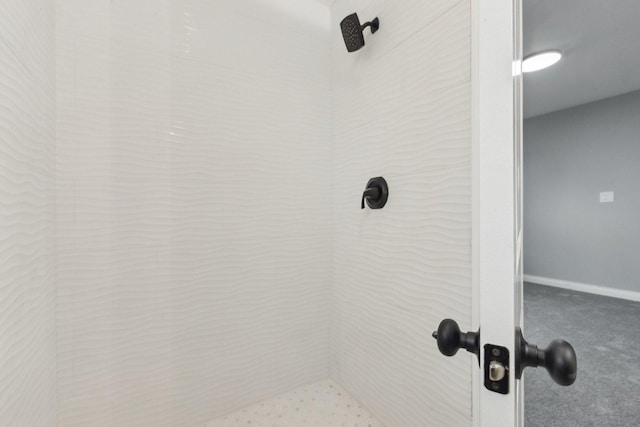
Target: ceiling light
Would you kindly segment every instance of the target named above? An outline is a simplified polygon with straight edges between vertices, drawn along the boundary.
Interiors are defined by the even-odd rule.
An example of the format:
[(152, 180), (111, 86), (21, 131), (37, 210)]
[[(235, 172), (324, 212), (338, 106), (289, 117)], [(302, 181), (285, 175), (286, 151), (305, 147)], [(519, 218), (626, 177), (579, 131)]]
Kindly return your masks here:
[(522, 72), (526, 73), (538, 71), (549, 67), (555, 64), (560, 60), (562, 56), (561, 52), (555, 50), (532, 54), (523, 59), (522, 68)]

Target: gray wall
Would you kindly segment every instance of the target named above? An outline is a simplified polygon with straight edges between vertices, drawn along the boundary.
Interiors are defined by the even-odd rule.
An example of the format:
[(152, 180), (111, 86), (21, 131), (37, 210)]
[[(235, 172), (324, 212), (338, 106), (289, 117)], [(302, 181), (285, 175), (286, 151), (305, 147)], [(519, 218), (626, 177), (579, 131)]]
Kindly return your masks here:
[[(640, 291), (639, 269), (640, 239), (640, 91), (529, 119), (524, 123), (524, 268), (526, 274), (635, 291)], [(615, 203), (599, 203), (599, 192), (615, 191)]]

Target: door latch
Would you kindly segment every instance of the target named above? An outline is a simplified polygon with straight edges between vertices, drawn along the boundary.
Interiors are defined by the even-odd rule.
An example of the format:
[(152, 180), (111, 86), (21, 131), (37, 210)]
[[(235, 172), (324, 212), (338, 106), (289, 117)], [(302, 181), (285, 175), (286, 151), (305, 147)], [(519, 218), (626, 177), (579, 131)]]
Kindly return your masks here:
[(507, 348), (490, 344), (486, 344), (484, 347), (484, 387), (491, 391), (502, 394), (509, 394), (509, 351)]

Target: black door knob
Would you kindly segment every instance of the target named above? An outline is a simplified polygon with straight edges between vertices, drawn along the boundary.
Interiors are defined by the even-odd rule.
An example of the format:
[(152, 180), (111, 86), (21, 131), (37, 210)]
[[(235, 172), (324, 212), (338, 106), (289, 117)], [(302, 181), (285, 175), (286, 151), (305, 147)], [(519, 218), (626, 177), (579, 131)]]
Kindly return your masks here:
[(474, 332), (461, 332), (457, 322), (451, 319), (445, 319), (440, 323), (437, 331), (431, 335), (437, 340), (438, 349), (444, 356), (452, 356), (456, 354), (458, 350), (462, 348), (471, 353), (475, 354), (479, 358), (479, 349), (480, 331)]
[(572, 346), (567, 342), (563, 340), (553, 340), (546, 349), (539, 349), (537, 346), (527, 343), (523, 336), (520, 328), (516, 328), (516, 378), (520, 379), (525, 368), (542, 366), (546, 368), (553, 380), (559, 385), (568, 386), (575, 382), (577, 374), (577, 361), (576, 354)]

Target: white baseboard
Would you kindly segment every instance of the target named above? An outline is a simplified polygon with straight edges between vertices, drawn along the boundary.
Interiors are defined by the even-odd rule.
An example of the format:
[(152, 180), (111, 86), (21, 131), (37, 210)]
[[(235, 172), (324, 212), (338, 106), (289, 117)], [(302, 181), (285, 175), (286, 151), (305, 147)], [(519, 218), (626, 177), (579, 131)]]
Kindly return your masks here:
[(624, 290), (596, 285), (575, 282), (530, 275), (524, 275), (524, 281), (542, 285), (555, 287), (582, 292), (610, 297), (640, 302), (640, 292)]

